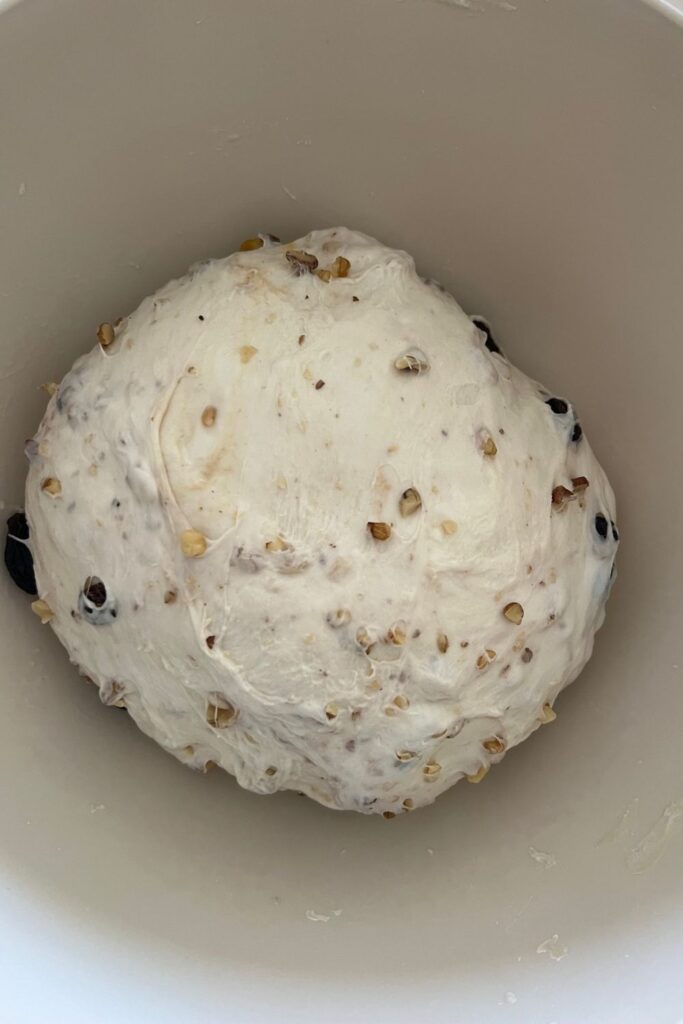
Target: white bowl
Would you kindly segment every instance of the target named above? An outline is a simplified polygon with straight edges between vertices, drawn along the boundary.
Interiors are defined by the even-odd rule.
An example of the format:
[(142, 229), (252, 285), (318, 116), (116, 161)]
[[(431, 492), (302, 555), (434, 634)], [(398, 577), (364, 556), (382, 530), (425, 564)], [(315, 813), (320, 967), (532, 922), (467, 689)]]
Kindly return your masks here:
[(0, 237), (0, 494), (8, 512), (22, 503), (23, 445), (43, 414), (41, 382), (57, 379), (93, 340), (96, 323), (131, 310), (143, 296), (201, 256), (225, 254), (258, 229), (293, 238), (312, 227), (345, 222), (413, 252), (423, 273), (443, 280), (469, 311), (486, 313), (515, 363), (572, 399), (617, 491), (622, 535), (618, 580), (590, 667), (559, 701), (557, 722), (514, 751), (480, 787), (459, 785), (429, 809), (393, 822), (331, 812), (293, 795), (265, 799), (241, 791), (226, 774), (193, 775), (156, 747), (79, 680), (54, 636), (30, 614), (27, 602), (2, 574), (0, 986), (3, 1018), (12, 1024), (148, 1022), (519, 1022), (526, 1024), (673, 1024), (683, 1016), (683, 743), (683, 548), (678, 533), (683, 487), (681, 470), (683, 34), (675, 19), (635, 0), (148, 0), (26, 0), (0, 16)]

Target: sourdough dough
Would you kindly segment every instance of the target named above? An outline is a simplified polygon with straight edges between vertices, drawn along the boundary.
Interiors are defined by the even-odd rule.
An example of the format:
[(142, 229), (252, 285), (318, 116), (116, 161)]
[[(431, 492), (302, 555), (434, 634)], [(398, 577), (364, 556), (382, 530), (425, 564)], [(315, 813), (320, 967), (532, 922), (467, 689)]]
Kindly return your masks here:
[(332, 808), (391, 815), (429, 803), (461, 777), (474, 781), (553, 714), (554, 699), (588, 661), (609, 590), (617, 544), (613, 494), (568, 401), (550, 394), (506, 361), (484, 320), (470, 319), (442, 288), (417, 276), (412, 257), (349, 229), (314, 231), (289, 246), (263, 235), (226, 259), (206, 261), (158, 291), (120, 324), (101, 326), (96, 348), (78, 360), (53, 396), (30, 451), (27, 504), (42, 619), (49, 622), (81, 671), (97, 684), (103, 702), (125, 707), (141, 729), (182, 761), (200, 770), (214, 761), (259, 794), (293, 788)]

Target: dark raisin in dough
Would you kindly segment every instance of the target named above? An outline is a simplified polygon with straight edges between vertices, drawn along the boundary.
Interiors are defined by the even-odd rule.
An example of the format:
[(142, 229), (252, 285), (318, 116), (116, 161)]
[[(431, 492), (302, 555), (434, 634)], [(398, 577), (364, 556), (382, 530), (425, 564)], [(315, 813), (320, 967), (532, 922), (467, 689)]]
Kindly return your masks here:
[(22, 590), (31, 596), (35, 596), (37, 592), (37, 586), (35, 578), (32, 555), (27, 543), (29, 536), (29, 529), (25, 514), (18, 512), (9, 517), (7, 524), (7, 535), (4, 552), (5, 565), (14, 583)]
[(602, 539), (606, 539), (608, 534), (608, 521), (604, 515), (599, 512), (595, 517), (595, 530)]
[(493, 353), (502, 354), (500, 348), (494, 338), (490, 327), (485, 320), (478, 317), (473, 317), (472, 321), (477, 327), (481, 331), (485, 334), (485, 345), (488, 350)]
[(100, 578), (96, 576), (91, 576), (86, 579), (83, 590), (84, 595), (95, 607), (100, 608), (106, 603), (107, 595), (106, 587)]
[(7, 530), (10, 535), (17, 539), (25, 541), (29, 539), (29, 529), (27, 519), (24, 512), (16, 512), (7, 519)]
[(564, 400), (556, 397), (552, 397), (546, 400), (546, 403), (554, 414), (559, 415), (563, 415), (567, 413), (569, 408), (568, 403)]
[(576, 421), (571, 436), (571, 440), (576, 443), (580, 441), (582, 437), (583, 433), (582, 427), (580, 422)]
[(93, 575), (86, 578), (79, 596), (78, 611), (83, 618), (93, 625), (98, 626), (111, 625), (118, 618), (118, 608), (117, 601), (108, 594), (105, 584), (99, 577)]
[(617, 529), (613, 521), (609, 521), (612, 529), (613, 540), (618, 541), (619, 539), (619, 534)]

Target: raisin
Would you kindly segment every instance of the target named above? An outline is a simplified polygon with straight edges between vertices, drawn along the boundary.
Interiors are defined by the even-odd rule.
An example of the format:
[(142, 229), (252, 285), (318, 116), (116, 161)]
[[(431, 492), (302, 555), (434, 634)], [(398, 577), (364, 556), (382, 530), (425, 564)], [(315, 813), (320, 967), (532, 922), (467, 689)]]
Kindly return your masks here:
[(576, 421), (574, 425), (571, 437), (572, 442), (578, 443), (581, 439), (583, 435), (583, 430), (580, 422)]
[(489, 324), (482, 318), (476, 316), (472, 317), (472, 321), (475, 325), (485, 336), (485, 346), (491, 353), (502, 354), (501, 350), (494, 338)]
[(95, 576), (89, 576), (86, 580), (83, 589), (84, 596), (97, 608), (101, 608), (106, 603), (107, 593), (105, 585), (99, 577)]
[(608, 534), (608, 521), (602, 513), (598, 513), (595, 517), (595, 530), (602, 539), (606, 539)]
[(98, 576), (88, 576), (79, 595), (78, 611), (83, 618), (91, 624), (97, 626), (110, 625), (117, 619), (118, 613), (117, 601), (109, 595), (103, 582)]
[(25, 541), (29, 539), (29, 529), (27, 519), (24, 512), (16, 512), (8, 518), (7, 523), (8, 534), (17, 539)]
[(32, 554), (27, 543), (29, 536), (29, 529), (25, 514), (20, 511), (9, 517), (7, 524), (7, 537), (4, 552), (5, 564), (10, 576), (15, 584), (26, 593), (34, 597), (37, 593), (37, 588), (34, 571)]
[(546, 403), (554, 414), (559, 415), (563, 415), (567, 413), (569, 408), (568, 403), (564, 400), (556, 397), (552, 397), (546, 400)]
[(612, 535), (614, 540), (617, 541), (619, 540), (619, 534), (614, 522), (610, 520), (610, 524), (612, 529)]

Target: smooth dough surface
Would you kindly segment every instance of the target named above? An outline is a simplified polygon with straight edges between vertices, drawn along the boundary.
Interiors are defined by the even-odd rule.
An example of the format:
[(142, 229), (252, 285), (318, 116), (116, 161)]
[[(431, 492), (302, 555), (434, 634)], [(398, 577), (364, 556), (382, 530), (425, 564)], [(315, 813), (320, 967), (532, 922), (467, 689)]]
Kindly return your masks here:
[[(181, 760), (200, 770), (213, 761), (257, 793), (298, 790), (330, 807), (391, 815), (427, 804), (464, 775), (475, 781), (552, 714), (552, 703), (588, 660), (608, 595), (617, 543), (613, 493), (567, 401), (557, 399), (510, 364), (492, 341), (437, 284), (420, 279), (409, 256), (342, 227), (311, 233), (287, 247), (265, 238), (261, 248), (202, 263), (146, 300), (116, 328), (114, 341), (80, 358), (52, 398), (28, 456), (27, 508), (41, 607), (74, 662), (98, 685), (103, 702), (125, 706), (140, 728)], [(324, 279), (286, 253), (304, 251), (335, 275), (348, 259), (348, 275)]]

